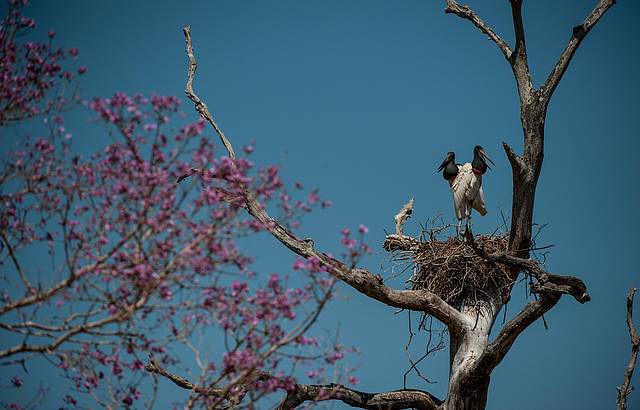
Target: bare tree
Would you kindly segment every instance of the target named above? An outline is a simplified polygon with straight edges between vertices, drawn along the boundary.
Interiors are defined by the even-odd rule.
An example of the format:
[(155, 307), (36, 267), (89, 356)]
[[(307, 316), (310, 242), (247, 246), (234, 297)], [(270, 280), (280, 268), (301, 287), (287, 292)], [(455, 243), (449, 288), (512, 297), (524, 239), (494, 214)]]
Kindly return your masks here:
[(618, 394), (616, 402), (616, 410), (627, 410), (627, 398), (633, 389), (630, 384), (637, 360), (638, 352), (640, 349), (640, 338), (633, 322), (633, 302), (635, 293), (637, 289), (633, 288), (628, 292), (626, 307), (627, 305), (627, 311), (626, 320), (629, 332), (631, 345), (631, 355), (624, 374), (624, 381), (622, 385), (618, 387)]
[[(315, 248), (313, 240), (298, 238), (269, 215), (247, 187), (243, 188), (245, 210), (269, 229), (270, 233), (295, 254), (320, 262), (329, 274), (366, 296), (392, 307), (410, 310), (430, 315), (445, 325), (450, 335), (450, 374), (447, 398), (439, 399), (424, 391), (411, 390), (371, 393), (358, 392), (341, 385), (296, 385), (289, 388), (280, 408), (291, 409), (307, 401), (338, 400), (355, 407), (400, 409), (405, 408), (430, 409), (485, 409), (491, 373), (504, 358), (519, 335), (529, 326), (557, 304), (563, 294), (569, 294), (582, 304), (590, 300), (585, 284), (577, 277), (558, 275), (545, 271), (530, 255), (532, 244), (532, 224), (536, 187), (544, 156), (544, 130), (547, 108), (554, 92), (582, 41), (615, 1), (599, 0), (583, 22), (573, 27), (568, 43), (544, 83), (537, 89), (531, 81), (522, 16), (522, 0), (510, 0), (516, 45), (510, 46), (470, 8), (453, 0), (446, 0), (446, 11), (469, 21), (496, 44), (512, 69), (520, 99), (520, 114), (524, 140), (524, 152), (518, 155), (506, 142), (503, 146), (513, 172), (513, 196), (511, 222), (506, 250), (489, 251), (468, 234), (466, 238), (468, 244), (485, 263), (503, 266), (508, 279), (507, 289), (489, 288), (474, 297), (473, 303), (451, 304), (437, 294), (424, 289), (398, 290), (384, 284), (381, 276), (364, 269), (352, 267)], [(518, 275), (523, 272), (531, 276), (531, 291), (537, 296), (503, 326), (493, 341), (489, 341), (489, 335), (498, 313), (507, 300)], [(194, 102), (196, 111), (212, 125), (226, 148), (231, 159), (235, 159), (235, 152), (231, 143), (216, 123), (207, 106), (194, 92), (193, 81), (197, 67), (189, 27), (184, 28), (190, 69), (185, 93)], [(412, 249), (416, 241), (402, 235), (401, 225), (407, 217), (402, 213), (397, 219), (396, 234), (388, 237), (385, 246), (394, 241), (393, 249)], [(198, 387), (149, 363), (149, 370), (166, 376), (182, 387), (196, 390)], [(248, 381), (273, 377), (256, 368), (253, 374), (245, 375)], [(223, 388), (201, 389), (202, 394), (220, 395)]]

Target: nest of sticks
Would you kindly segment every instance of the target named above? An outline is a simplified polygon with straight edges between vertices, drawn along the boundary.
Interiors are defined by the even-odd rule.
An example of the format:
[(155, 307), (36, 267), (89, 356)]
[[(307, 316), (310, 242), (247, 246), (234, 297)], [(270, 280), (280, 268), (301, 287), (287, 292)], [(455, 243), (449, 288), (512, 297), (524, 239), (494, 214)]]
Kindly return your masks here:
[[(465, 239), (454, 236), (444, 237), (443, 233), (448, 226), (425, 232), (418, 238), (401, 235), (388, 235), (383, 248), (392, 253), (391, 260), (398, 265), (409, 265), (414, 273), (407, 282), (412, 290), (427, 290), (437, 295), (450, 304), (456, 306), (472, 304), (482, 299), (482, 294), (499, 294), (505, 296), (512, 283), (507, 273), (506, 267), (498, 263), (489, 263), (482, 259)], [(502, 234), (480, 235), (474, 236), (475, 243), (489, 253), (508, 250), (508, 233)]]

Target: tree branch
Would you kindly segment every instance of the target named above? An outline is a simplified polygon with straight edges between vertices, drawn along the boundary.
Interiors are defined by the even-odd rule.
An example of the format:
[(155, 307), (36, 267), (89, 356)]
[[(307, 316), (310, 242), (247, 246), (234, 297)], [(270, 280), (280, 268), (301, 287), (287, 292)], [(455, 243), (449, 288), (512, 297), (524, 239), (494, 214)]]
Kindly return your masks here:
[(515, 48), (509, 60), (515, 77), (521, 102), (528, 103), (532, 96), (533, 86), (530, 74), (526, 49), (525, 33), (523, 24), (521, 8), (523, 0), (510, 0), (515, 36)]
[(199, 386), (182, 377), (169, 372), (159, 365), (152, 354), (150, 354), (148, 363), (145, 367), (146, 371), (165, 377), (181, 388), (188, 390), (192, 390), (197, 393), (202, 395), (215, 397), (223, 400), (227, 400), (230, 404), (235, 405), (239, 404), (247, 393), (248, 385), (252, 384), (258, 381), (265, 381), (273, 377), (265, 372), (255, 370), (240, 383), (235, 385), (234, 395), (230, 395), (231, 389), (227, 387), (218, 388), (216, 387), (205, 387)]
[(446, 0), (447, 6), (445, 9), (445, 13), (451, 13), (468, 20), (474, 24), (479, 30), (490, 38), (500, 49), (507, 60), (511, 61), (512, 51), (507, 43), (489, 26), (475, 14), (467, 5), (461, 5), (454, 0)]
[(194, 103), (196, 111), (206, 120), (212, 125), (229, 154), (230, 158), (235, 160), (236, 158), (235, 152), (230, 142), (226, 137), (215, 121), (207, 106), (195, 93), (192, 86), (195, 75), (197, 69), (197, 65), (191, 41), (190, 40), (190, 26), (185, 26), (183, 29), (184, 34), (187, 39), (187, 53), (189, 60), (188, 77), (185, 89), (185, 93), (188, 97)]
[[(528, 59), (526, 49), (526, 44), (525, 33), (522, 16), (522, 4), (523, 0), (510, 0), (515, 37), (515, 49), (511, 50), (508, 44), (498, 35), (466, 5), (461, 5), (454, 0), (446, 0), (447, 7), (445, 9), (445, 13), (453, 13), (460, 17), (470, 21), (483, 33), (496, 43), (509, 63), (512, 69), (520, 98), (520, 102), (521, 110), (535, 99), (535, 94), (528, 64)], [(512, 160), (515, 156), (512, 156), (508, 159), (514, 164)]]
[[(427, 291), (395, 290), (384, 285), (381, 276), (372, 273), (364, 269), (352, 268), (324, 253), (315, 250), (311, 239), (299, 239), (269, 215), (246, 186), (242, 186), (247, 211), (255, 218), (277, 239), (285, 246), (293, 252), (307, 259), (314, 259), (320, 261), (328, 273), (351, 286), (361, 293), (388, 305), (394, 307), (425, 312), (432, 315), (446, 325), (453, 334), (460, 334), (468, 324), (469, 319), (436, 295)], [(213, 126), (228, 151), (230, 158), (235, 159), (235, 154), (231, 143), (216, 124), (205, 103), (194, 93), (192, 85), (197, 67), (192, 45), (190, 30), (188, 26), (184, 28), (185, 38), (189, 60), (188, 78), (185, 92), (195, 105), (195, 109)]]
[(296, 384), (294, 390), (288, 392), (285, 399), (278, 408), (278, 410), (289, 410), (294, 409), (306, 401), (316, 401), (338, 400), (352, 407), (368, 409), (387, 409), (392, 410), (407, 409), (436, 410), (442, 402), (431, 394), (420, 390), (400, 390), (378, 393), (368, 393), (354, 390), (339, 384), (319, 385), (310, 385)]
[(564, 294), (568, 294), (572, 296), (580, 303), (585, 303), (591, 300), (586, 286), (582, 280), (574, 276), (553, 274), (543, 270), (536, 261), (514, 256), (506, 252), (496, 252), (489, 254), (475, 242), (472, 232), (469, 228), (465, 234), (465, 239), (479, 256), (491, 263), (500, 263), (514, 268), (519, 271), (525, 271), (531, 274), (537, 279), (536, 283), (532, 284), (532, 292), (537, 293), (552, 293), (560, 295)]
[(536, 283), (531, 284), (531, 291), (540, 295), (540, 299), (530, 302), (513, 318), (503, 327), (494, 341), (484, 351), (476, 363), (473, 371), (475, 376), (489, 376), (493, 370), (504, 358), (517, 338), (524, 330), (557, 304), (563, 294), (571, 294), (579, 303), (587, 303), (590, 299), (586, 286), (578, 277), (558, 275), (546, 272), (533, 260), (516, 257), (504, 252), (496, 252), (489, 254), (476, 243), (470, 230), (465, 235), (467, 241), (478, 255), (490, 263), (499, 263), (510, 266), (516, 271), (523, 270), (528, 272), (536, 278)]
[(140, 230), (140, 223), (124, 237), (106, 253), (95, 260), (95, 262), (76, 271), (71, 270), (68, 277), (54, 285), (50, 288), (11, 302), (1, 307), (0, 308), (0, 315), (27, 306), (35, 304), (48, 299), (60, 291), (71, 287), (77, 279), (81, 277), (88, 272), (91, 272), (99, 267), (112, 256), (130, 239)]
[(476, 363), (473, 372), (476, 375), (489, 376), (493, 370), (504, 358), (517, 338), (525, 329), (557, 304), (561, 297), (561, 293), (545, 292), (541, 292), (539, 300), (530, 302), (523, 308), (521, 312), (509, 321), (503, 328), (493, 342), (489, 344)]
[[(279, 410), (289, 410), (294, 409), (306, 401), (322, 401), (337, 400), (354, 407), (369, 409), (407, 409), (411, 408), (427, 410), (435, 410), (443, 402), (429, 393), (419, 390), (401, 390), (378, 393), (368, 393), (354, 390), (339, 384), (317, 385), (308, 385), (296, 383), (291, 390), (287, 391), (286, 397), (278, 407)], [(149, 372), (165, 377), (181, 388), (193, 391), (202, 395), (216, 397), (228, 401), (232, 406), (240, 403), (246, 395), (250, 385), (275, 379), (280, 380), (266, 371), (254, 370), (240, 383), (234, 385), (234, 394), (230, 395), (231, 390), (227, 387), (205, 387), (199, 386), (182, 377), (169, 372), (160, 366), (151, 354), (145, 369)], [(285, 390), (284, 386), (279, 388)]]
[(93, 329), (98, 329), (115, 322), (119, 322), (132, 315), (133, 311), (133, 308), (111, 315), (99, 320), (74, 326), (67, 332), (58, 337), (49, 344), (26, 344), (25, 342), (0, 351), (0, 358), (8, 357), (16, 354), (20, 354), (32, 352), (43, 353), (51, 353), (61, 345), (79, 334), (86, 333)]
[(512, 18), (514, 26), (515, 40), (515, 44), (514, 55), (516, 55), (520, 52), (526, 52), (526, 45), (524, 28), (523, 23), (521, 10), (522, 4), (522, 0), (509, 0), (511, 5), (512, 13)]
[(616, 402), (616, 410), (627, 410), (627, 398), (633, 388), (630, 388), (630, 384), (637, 360), (638, 352), (640, 348), (640, 338), (633, 322), (633, 305), (634, 295), (637, 289), (633, 287), (629, 292), (627, 298), (627, 311), (626, 320), (631, 341), (631, 356), (627, 365), (624, 376), (624, 381), (622, 385), (618, 387), (618, 394)]
[(515, 174), (526, 172), (527, 168), (527, 165), (522, 157), (515, 153), (511, 147), (505, 142), (503, 142), (503, 148), (505, 152)]
[(25, 287), (27, 293), (33, 289), (33, 287), (29, 282), (23, 270), (21, 265), (16, 256), (9, 240), (4, 233), (5, 232), (0, 232), (0, 237), (4, 243), (8, 251), (9, 255), (20, 278)]
[(582, 41), (593, 27), (605, 13), (605, 12), (615, 4), (616, 0), (599, 0), (596, 6), (586, 18), (583, 23), (573, 28), (571, 38), (559, 58), (544, 84), (541, 88), (542, 96), (547, 103), (552, 95), (562, 77), (566, 71), (575, 53)]

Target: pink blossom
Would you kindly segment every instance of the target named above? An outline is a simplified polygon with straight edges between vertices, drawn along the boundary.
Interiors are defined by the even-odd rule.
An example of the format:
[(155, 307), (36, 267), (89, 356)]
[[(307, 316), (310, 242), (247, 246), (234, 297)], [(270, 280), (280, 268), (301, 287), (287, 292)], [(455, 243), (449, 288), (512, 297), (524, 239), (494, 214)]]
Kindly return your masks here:
[(307, 371), (307, 377), (311, 378), (309, 379), (314, 379), (318, 378), (321, 374), (321, 371), (319, 370), (309, 370), (311, 371)]
[(63, 398), (64, 403), (74, 406), (77, 405), (77, 400), (71, 396), (67, 394), (66, 396), (65, 394), (64, 400)]
[[(171, 96), (116, 93), (110, 96), (90, 98), (84, 104), (104, 131), (102, 148), (91, 153), (76, 152), (68, 140), (75, 125), (62, 119), (73, 98), (60, 102), (50, 89), (76, 89), (66, 81), (77, 81), (88, 69), (73, 65), (80, 54), (76, 48), (56, 49), (49, 40), (26, 42), (16, 35), (14, 55), (23, 65), (3, 56), (0, 60), (6, 78), (0, 75), (0, 102), (17, 107), (14, 113), (0, 112), (0, 124), (44, 114), (47, 133), (26, 139), (8, 156), (3, 169), (7, 182), (0, 191), (0, 224), (20, 255), (35, 255), (64, 268), (55, 274), (71, 278), (71, 284), (39, 302), (37, 310), (27, 306), (22, 313), (48, 325), (75, 328), (78, 324), (108, 322), (90, 332), (82, 330), (49, 356), (63, 352), (54, 363), (61, 375), (71, 380), (78, 391), (89, 392), (103, 388), (108, 378), (114, 400), (130, 407), (141, 397), (137, 387), (144, 368), (144, 356), (151, 351), (161, 363), (179, 368), (181, 358), (174, 349), (203, 329), (217, 328), (239, 342), (221, 356), (211, 357), (210, 372), (219, 375), (235, 375), (252, 367), (263, 368), (278, 376), (249, 387), (264, 393), (295, 387), (295, 380), (286, 372), (294, 366), (326, 366), (341, 359), (346, 350), (318, 354), (324, 346), (320, 338), (303, 335), (287, 339), (289, 332), (304, 321), (332, 280), (318, 258), (295, 259), (291, 281), (286, 275), (256, 271), (253, 258), (240, 238), (275, 227), (275, 223), (265, 225), (245, 214), (244, 188), (248, 186), (264, 206), (279, 211), (278, 220), (288, 227), (299, 227), (301, 215), (327, 205), (316, 189), (306, 194), (301, 183), (295, 184), (293, 192), (287, 188), (277, 165), (258, 167), (245, 157), (234, 160), (221, 155), (203, 119), (180, 127), (176, 121), (181, 99)], [(39, 281), (41, 272), (26, 272), (34, 286), (27, 290), (15, 274), (2, 277), (8, 285), (2, 292), (3, 303), (48, 290), (48, 281)], [(300, 350), (300, 356), (262, 355), (273, 348)], [(13, 23), (19, 31), (36, 25), (32, 20), (16, 17)], [(76, 305), (88, 308), (86, 318), (69, 313)], [(253, 142), (242, 150), (245, 156), (254, 152)], [(67, 394), (64, 404), (77, 405), (77, 400)], [(352, 251), (363, 252), (362, 243), (355, 241)], [(16, 377), (11, 383), (18, 388), (23, 381)], [(180, 185), (174, 182), (184, 175), (189, 175)], [(24, 85), (33, 80), (33, 89)]]
[(14, 376), (11, 380), (12, 385), (19, 388), (20, 387), (23, 385), (23, 381), (20, 377), (16, 376)]

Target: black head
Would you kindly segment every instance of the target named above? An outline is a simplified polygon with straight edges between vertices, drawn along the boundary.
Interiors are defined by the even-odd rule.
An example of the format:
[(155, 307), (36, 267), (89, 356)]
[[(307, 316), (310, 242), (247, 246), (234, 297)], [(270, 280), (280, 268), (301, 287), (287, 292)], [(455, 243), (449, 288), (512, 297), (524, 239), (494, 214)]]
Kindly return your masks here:
[(437, 172), (443, 171), (448, 164), (454, 161), (455, 161), (455, 153), (453, 152), (448, 152), (444, 160), (440, 166), (438, 167)]
[(477, 144), (474, 148), (474, 161), (479, 160), (487, 168), (491, 169), (487, 163), (488, 162), (494, 165), (493, 161), (489, 158), (485, 151), (483, 147)]

